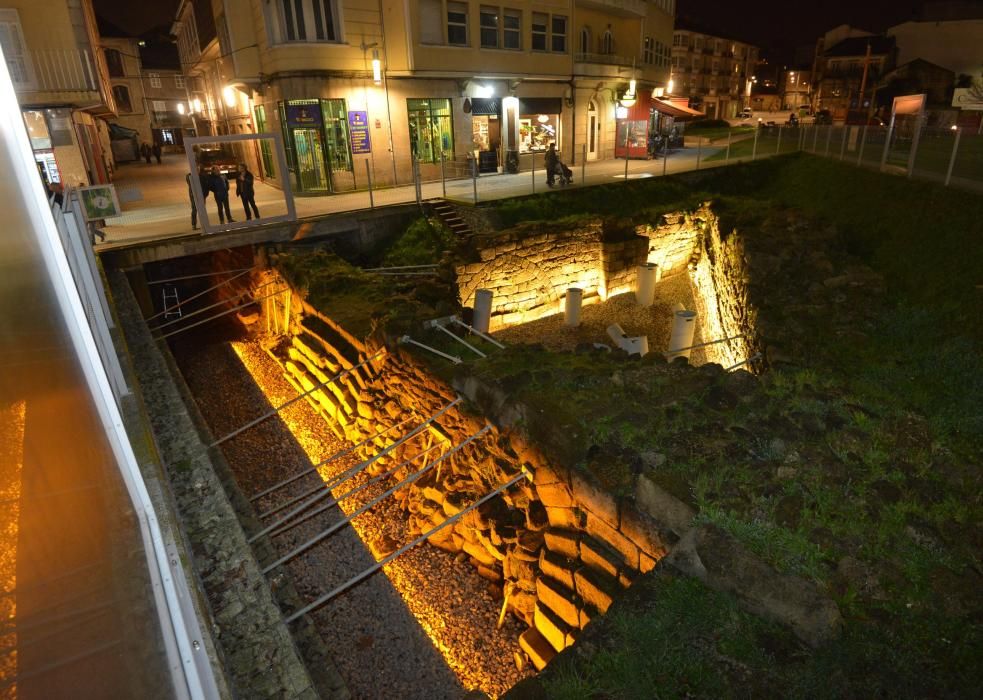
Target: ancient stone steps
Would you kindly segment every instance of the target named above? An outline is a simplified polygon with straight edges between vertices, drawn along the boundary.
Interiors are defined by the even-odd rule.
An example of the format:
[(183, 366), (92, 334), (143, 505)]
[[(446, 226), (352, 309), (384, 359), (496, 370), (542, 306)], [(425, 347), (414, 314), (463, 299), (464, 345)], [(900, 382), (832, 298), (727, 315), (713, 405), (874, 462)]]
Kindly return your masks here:
[(463, 237), (470, 236), (472, 232), (470, 225), (462, 219), (453, 206), (442, 200), (438, 200), (431, 205), (431, 212), (440, 219), (442, 223), (450, 229), (455, 234)]

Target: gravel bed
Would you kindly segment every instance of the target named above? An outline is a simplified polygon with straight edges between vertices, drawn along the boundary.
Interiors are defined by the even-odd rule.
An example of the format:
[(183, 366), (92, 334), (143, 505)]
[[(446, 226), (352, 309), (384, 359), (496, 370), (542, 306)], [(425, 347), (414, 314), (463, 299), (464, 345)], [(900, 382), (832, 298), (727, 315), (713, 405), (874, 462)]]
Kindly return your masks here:
[[(523, 624), (508, 615), (502, 629), (496, 630), (502, 595), (462, 559), (424, 543), (385, 566), (385, 575), (373, 575), (311, 614), (350, 690), (356, 698), (458, 698), (474, 688), (498, 696), (532, 671), (517, 669), (514, 658)], [(220, 436), (297, 395), (276, 364), (255, 341), (237, 343), (249, 372), (228, 343), (201, 344), (192, 352), (178, 352), (178, 360), (185, 378), (214, 434)], [(253, 494), (349, 446), (336, 438), (306, 401), (300, 401), (221, 447), (245, 495)], [(388, 499), (294, 560), (285, 567), (307, 603), (372, 565), (375, 560), (366, 544), (387, 536), (397, 546), (410, 542), (405, 515), (392, 499)], [(342, 516), (333, 508), (273, 539), (278, 552), (282, 554), (309, 539)], [(254, 505), (259, 513), (316, 486), (319, 478), (311, 474)], [(341, 505), (348, 514), (393, 484), (385, 482), (369, 487)], [(359, 462), (351, 454), (326, 465), (322, 477), (339, 473)], [(362, 474), (334, 490), (336, 496), (368, 479)]]
[[(563, 312), (541, 319), (498, 331), (493, 336), (508, 344), (538, 343), (553, 351), (572, 351), (581, 343), (602, 343), (613, 348), (614, 344), (607, 332), (609, 326), (618, 322), (629, 337), (647, 335), (650, 352), (664, 352), (668, 347), (671, 332), (673, 307), (680, 302), (688, 309), (695, 308), (693, 289), (687, 272), (664, 277), (656, 286), (654, 304), (648, 308), (637, 304), (634, 293), (619, 294), (599, 303), (582, 306), (581, 323), (578, 327), (565, 326)], [(691, 352), (691, 364), (703, 364), (705, 360), (702, 349)], [(701, 343), (699, 325), (693, 343)]]

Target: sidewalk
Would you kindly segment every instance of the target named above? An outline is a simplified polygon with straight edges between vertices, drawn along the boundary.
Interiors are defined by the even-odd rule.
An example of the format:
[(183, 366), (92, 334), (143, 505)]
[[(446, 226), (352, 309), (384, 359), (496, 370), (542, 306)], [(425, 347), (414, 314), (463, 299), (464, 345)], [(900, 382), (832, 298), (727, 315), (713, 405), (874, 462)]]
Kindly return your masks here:
[[(114, 183), (121, 201), (122, 215), (106, 221), (106, 241), (96, 246), (97, 250), (164, 238), (193, 234), (190, 217), (191, 209), (186, 180), (187, 162), (183, 154), (167, 154), (162, 165), (141, 163), (122, 164), (117, 171)], [(389, 205), (410, 203), (416, 200), (415, 188), (411, 185), (373, 190), (371, 203), (368, 190), (322, 196), (293, 198), (299, 219)], [(543, 169), (515, 174), (487, 174), (477, 178), (477, 202), (482, 202), (548, 191)], [(697, 166), (697, 147), (676, 150), (669, 155), (668, 164), (661, 160), (628, 160), (628, 179), (639, 179), (692, 170)], [(574, 174), (573, 188), (622, 181), (625, 177), (625, 160), (605, 160), (572, 166)], [(446, 198), (469, 203), (474, 201), (475, 183), (471, 178), (422, 183), (422, 199)], [(263, 217), (286, 214), (283, 192), (256, 179), (255, 187), (257, 205)], [(230, 182), (230, 206), (234, 219), (241, 222), (245, 217), (239, 200), (234, 196), (235, 184)], [(206, 205), (212, 225), (217, 221), (217, 212), (213, 197), (208, 197)], [(704, 146), (699, 153), (701, 161), (721, 150), (720, 146)]]

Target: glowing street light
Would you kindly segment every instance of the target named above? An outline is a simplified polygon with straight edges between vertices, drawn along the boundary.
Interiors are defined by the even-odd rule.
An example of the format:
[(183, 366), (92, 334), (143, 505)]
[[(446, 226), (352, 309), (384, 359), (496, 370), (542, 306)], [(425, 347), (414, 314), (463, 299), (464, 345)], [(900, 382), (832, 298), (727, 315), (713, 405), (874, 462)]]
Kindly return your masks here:
[(378, 50), (373, 50), (372, 67), (373, 81), (376, 86), (380, 86), (382, 81), (381, 76), (381, 61), (379, 58)]

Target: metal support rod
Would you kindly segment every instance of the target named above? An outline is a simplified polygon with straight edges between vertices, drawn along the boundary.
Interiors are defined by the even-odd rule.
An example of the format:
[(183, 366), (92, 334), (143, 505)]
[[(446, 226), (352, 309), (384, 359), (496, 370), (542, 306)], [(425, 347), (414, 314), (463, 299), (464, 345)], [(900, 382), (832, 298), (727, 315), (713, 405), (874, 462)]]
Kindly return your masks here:
[(473, 204), (477, 205), (478, 201), (477, 175), (477, 167), (475, 163), (472, 168), (472, 174), (473, 196)]
[(824, 157), (828, 157), (829, 153), (831, 138), (832, 134), (833, 126), (834, 125), (830, 124), (827, 131), (827, 137), (824, 152)]
[(756, 158), (756, 154), (758, 141), (761, 128), (760, 124), (755, 131), (753, 146), (752, 151), (752, 163)]
[(702, 153), (702, 137), (698, 135), (697, 139), (698, 141), (696, 167), (696, 171), (700, 169), (700, 165)]
[(23, 673), (19, 673), (0, 682), (0, 691), (16, 685), (25, 680), (45, 674), (63, 666), (69, 665), (104, 652), (123, 644), (123, 639), (118, 639), (95, 646), (87, 647), (85, 651), (66, 657), (57, 660), (32, 669)]
[(146, 282), (147, 286), (191, 279), (195, 279), (199, 278), (225, 274), (232, 274), (242, 272), (247, 272), (254, 269), (253, 267), (231, 270), (221, 271), (188, 275), (151, 281)]
[(463, 516), (482, 505), (517, 483), (527, 476), (523, 473), (496, 488), (474, 503), (397, 550), (386, 557), (301, 609), (291, 614), (285, 619), (285, 623), (289, 624), (326, 603), (377, 571), (404, 553), (442, 529), (456, 522)]
[(862, 135), (859, 149), (858, 150), (857, 165), (859, 166), (862, 162), (862, 158), (865, 146), (866, 139), (868, 127), (869, 126), (865, 124), (862, 131)]
[(268, 534), (272, 536), (280, 534), (337, 505), (342, 501), (393, 474), (407, 464), (437, 449), (440, 445), (436, 444), (403, 461), (395, 467), (373, 477), (364, 483), (349, 490), (337, 497), (332, 497), (328, 502), (317, 509), (297, 518), (309, 508), (324, 499), (332, 495), (332, 490), (358, 473), (364, 471), (364, 467), (342, 479), (335, 479), (334, 483), (320, 484), (317, 495), (308, 499), (296, 508), (250, 537), (247, 542), (251, 544), (256, 540)]
[(440, 169), (441, 176), (442, 194), (445, 199), (447, 195), (446, 187), (445, 170), (445, 155), (442, 148), (441, 150)]
[(582, 145), (581, 177), (581, 185), (586, 185), (586, 172), (587, 150), (587, 145), (586, 143)]
[[(192, 318), (222, 305), (230, 303), (231, 299), (224, 299), (217, 302), (174, 319), (160, 323), (152, 327), (151, 331), (158, 331), (162, 329)], [(241, 293), (238, 298), (242, 298)]]
[(490, 430), (491, 426), (487, 425), (471, 436), (419, 470), (402, 480), (379, 496), (374, 498), (348, 516), (292, 550), (262, 570), (264, 575), (296, 557), (331, 535), (349, 523), (356, 517), (362, 514), (389, 496), (397, 490), (416, 481), (422, 474)]
[(166, 307), (161, 311), (145, 319), (148, 323), (152, 320), (169, 313), (182, 306), (212, 291), (228, 284), (251, 271), (251, 269), (239, 273), (221, 282), (170, 307)]
[(726, 151), (725, 160), (725, 164), (729, 163), (730, 153), (731, 149), (732, 135), (732, 129), (728, 127), (728, 135)]
[(363, 461), (329, 480), (327, 484), (322, 482), (313, 488), (286, 502), (259, 514), (259, 518), (262, 519), (291, 506), (322, 490), (322, 488), (332, 489), (364, 470), (380, 459), (387, 455), (408, 440), (417, 435), (427, 426), (462, 399), (457, 399), (430, 417), (423, 423), (373, 457)]
[(762, 353), (758, 352), (745, 360), (726, 368), (724, 371), (728, 372), (738, 368), (744, 365), (752, 362), (762, 357)]
[(679, 349), (673, 349), (671, 353), (677, 353), (689, 350), (696, 349), (718, 344), (745, 337), (744, 333), (732, 337), (715, 340), (702, 343)]
[[(154, 339), (159, 341), (216, 319), (220, 318), (238, 310), (254, 304), (287, 291), (289, 288), (284, 289), (252, 300), (248, 302), (235, 306), (220, 313), (184, 327), (169, 332)], [(162, 325), (154, 328), (153, 330), (158, 330), (164, 326)], [(185, 319), (192, 315), (189, 314)]]
[(840, 153), (839, 159), (840, 161), (844, 160), (847, 141), (849, 130), (848, 126), (844, 123), (843, 132), (843, 136)]
[(331, 493), (330, 488), (325, 488), (325, 493), (305, 504), (303, 508), (298, 509), (268, 527), (249, 540), (250, 544), (256, 538), (268, 533), (271, 537), (278, 536), (338, 505), (343, 501), (373, 485), (396, 473), (407, 464), (438, 449), (442, 444), (435, 444), (425, 450), (401, 462), (396, 466), (379, 474), (360, 485), (353, 488), (339, 496), (331, 499), (316, 509), (300, 515), (305, 510), (315, 503)]
[(418, 265), (396, 266), (387, 267), (367, 268), (363, 268), (363, 271), (370, 272), (390, 271), (397, 270), (414, 270), (424, 268), (436, 268), (440, 266), (437, 264), (422, 264)]
[(668, 135), (665, 139), (665, 143), (663, 147), (663, 177), (667, 176), (667, 167), (669, 151), (668, 146)]
[(368, 184), (368, 190), (370, 206), (370, 209), (374, 209), (374, 203), (373, 186), (371, 172), (370, 163), (368, 159), (365, 160), (367, 182)]
[(944, 184), (945, 186), (949, 186), (954, 168), (960, 143), (962, 130), (963, 129), (957, 128), (953, 147), (948, 166)]
[(455, 316), (450, 319), (455, 323), (469, 330), (469, 331), (502, 349), (504, 349), (505, 345), (488, 335), (463, 322), (459, 317)]
[(402, 344), (409, 343), (421, 348), (429, 351), (447, 359), (455, 364), (460, 364), (464, 361), (459, 357), (451, 355), (413, 339), (408, 335), (404, 335), (399, 339), (399, 343)]
[(813, 145), (811, 151), (815, 154), (817, 150), (818, 136), (819, 129), (817, 125), (814, 125), (814, 134)]
[[(531, 162), (532, 184), (532, 193), (535, 194), (535, 187), (536, 183), (535, 178), (535, 152), (531, 152)], [(547, 172), (547, 179), (549, 178), (549, 174)]]
[(353, 372), (385, 352), (383, 348), (370, 357), (351, 367), (301, 393), (257, 418), (250, 421), (244, 425), (209, 444), (208, 450), (219, 445), (277, 414), (287, 407), (329, 384)]
[(478, 349), (464, 339), (459, 337), (449, 330), (444, 325), (436, 324), (434, 326), (478, 355), (483, 358), (488, 356), (487, 354)]
[(782, 134), (783, 129), (780, 125), (778, 128), (778, 135), (776, 145), (776, 149), (775, 153), (780, 154)]
[(916, 124), (907, 165), (907, 178), (912, 179), (922, 132), (924, 128), (924, 118), (920, 114), (916, 119)]
[(250, 501), (254, 502), (309, 474), (317, 472), (318, 468), (352, 452), (356, 449), (394, 429), (403, 425), (411, 420), (411, 418), (407, 418), (400, 422), (379, 431), (355, 444), (336, 452), (332, 455), (309, 468), (307, 468), (250, 497)]

